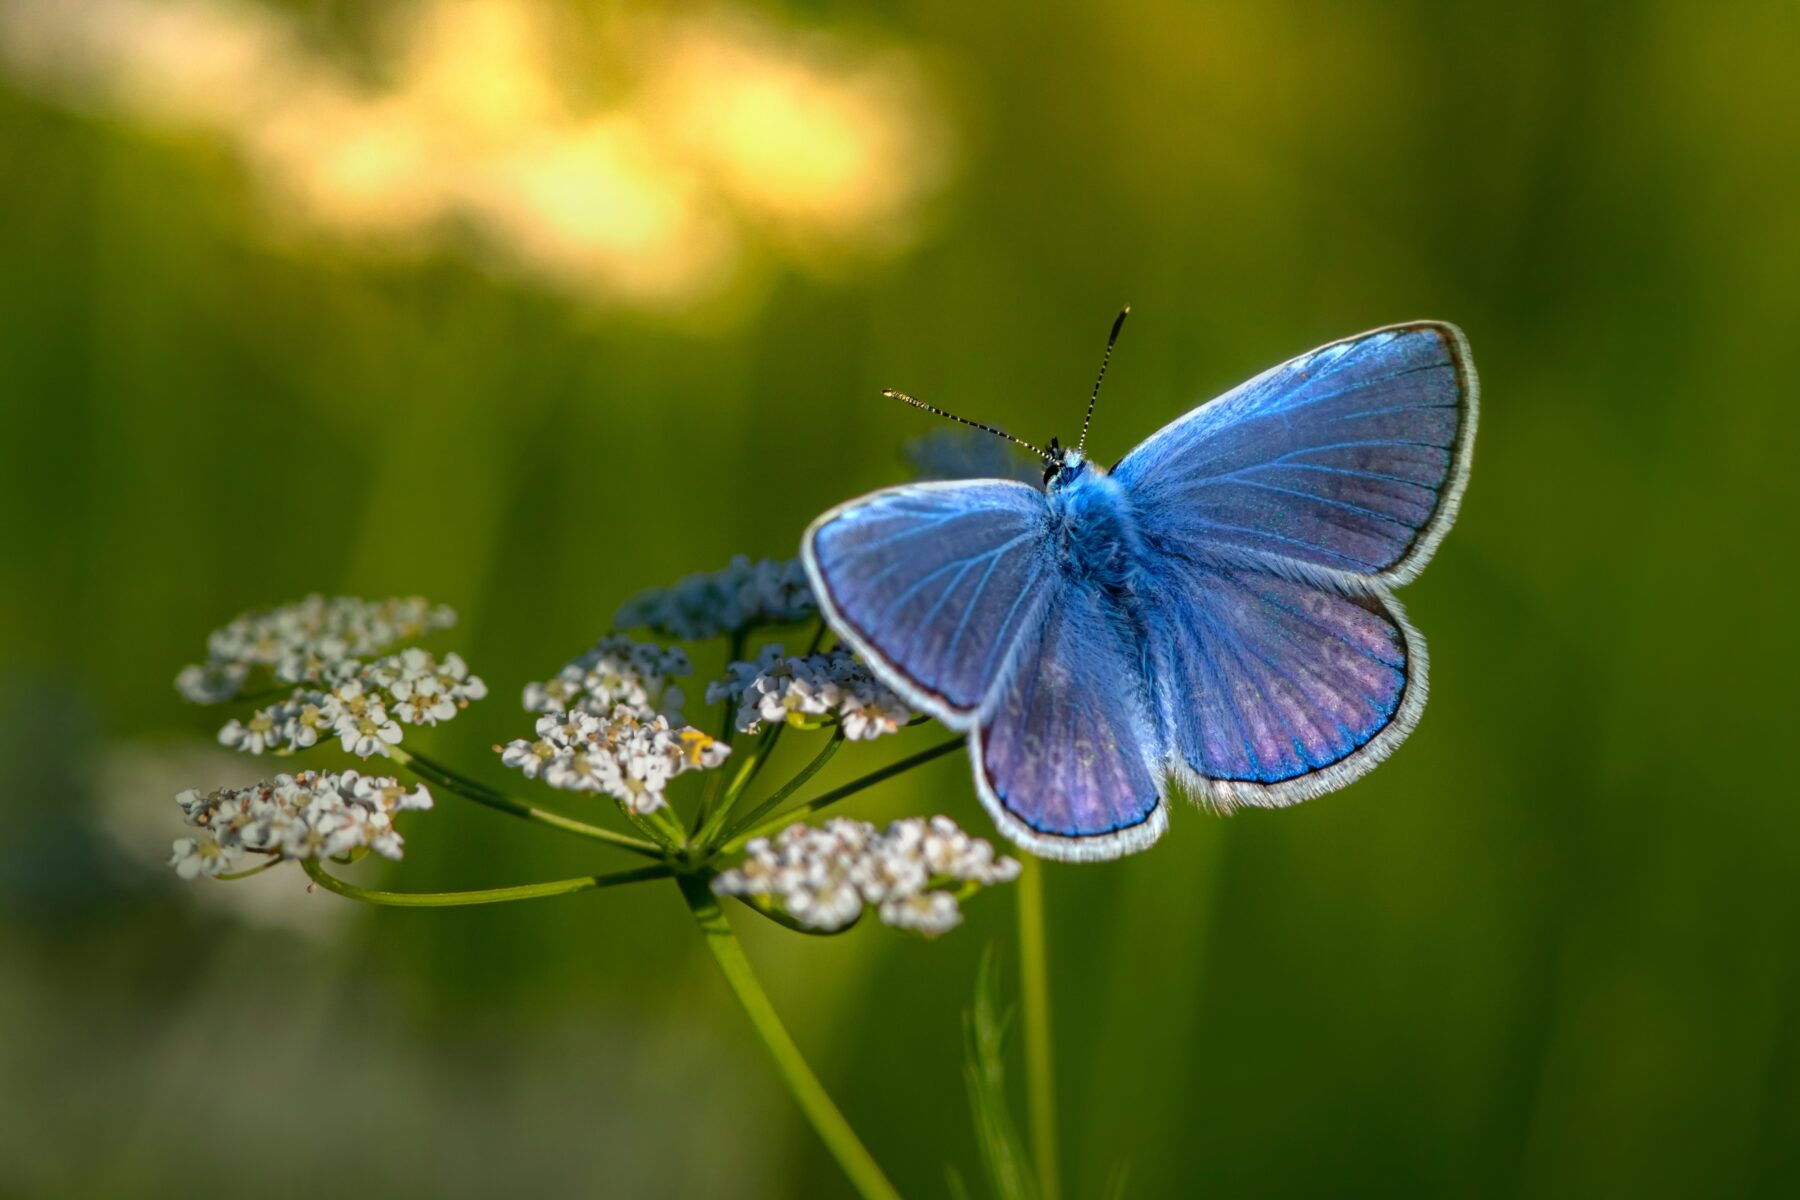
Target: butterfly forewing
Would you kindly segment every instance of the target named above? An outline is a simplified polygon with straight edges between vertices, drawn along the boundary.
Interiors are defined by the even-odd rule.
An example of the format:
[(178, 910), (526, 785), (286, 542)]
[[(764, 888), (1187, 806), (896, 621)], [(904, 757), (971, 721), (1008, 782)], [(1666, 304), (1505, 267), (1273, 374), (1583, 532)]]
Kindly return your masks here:
[(1262, 374), (1159, 431), (1120, 462), (1113, 475), (1127, 488), (1150, 550), (1321, 577), (1337, 574), (1342, 582), (1399, 583), (1417, 574), (1452, 517), (1467, 470), (1476, 414), (1476, 382), (1461, 333), (1447, 324), (1420, 323), (1383, 329), (1320, 348)]
[(1052, 588), (1053, 565), (1047, 553), (1044, 494), (1024, 484), (1004, 480), (917, 484), (887, 489), (838, 507), (815, 521), (803, 542), (803, 559), (831, 625), (916, 705), (954, 727), (963, 728), (1002, 675), (1021, 630), (1033, 629)]

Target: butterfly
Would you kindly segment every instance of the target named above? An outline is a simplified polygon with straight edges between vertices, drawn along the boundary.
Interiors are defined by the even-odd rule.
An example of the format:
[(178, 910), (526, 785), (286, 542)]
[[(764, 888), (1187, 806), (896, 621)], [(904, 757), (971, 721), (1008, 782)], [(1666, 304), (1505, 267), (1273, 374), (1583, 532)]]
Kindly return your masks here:
[[(1217, 810), (1291, 805), (1347, 785), (1384, 760), (1415, 727), (1427, 698), (1427, 648), (1392, 592), (1419, 575), (1452, 524), (1468, 477), (1479, 390), (1466, 339), (1453, 324), (1424, 321), (1386, 327), (1326, 345), (1269, 370), (1168, 424), (1107, 470), (1084, 456), (1093, 399), (1077, 446), (1041, 448), (980, 425), (1040, 455), (1045, 465), (1042, 489), (1010, 479), (922, 482), (879, 490), (826, 511), (805, 531), (801, 559), (830, 628), (915, 708), (966, 735), (976, 786), (1000, 831), (1043, 858), (1082, 861), (1114, 858), (1146, 847), (1166, 831), (1171, 783)], [(1126, 314), (1122, 311), (1109, 339), (1100, 379)]]

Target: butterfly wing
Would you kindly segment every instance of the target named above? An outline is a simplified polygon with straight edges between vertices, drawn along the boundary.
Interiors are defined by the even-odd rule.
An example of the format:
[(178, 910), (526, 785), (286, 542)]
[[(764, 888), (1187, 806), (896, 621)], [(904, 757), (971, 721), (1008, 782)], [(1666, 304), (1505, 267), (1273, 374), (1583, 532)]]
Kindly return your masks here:
[(1119, 463), (1112, 474), (1131, 495), (1151, 557), (1179, 553), (1331, 582), (1339, 586), (1396, 585), (1416, 577), (1452, 521), (1466, 480), (1477, 415), (1477, 380), (1462, 333), (1449, 324), (1423, 322), (1389, 327), (1327, 345), (1265, 372), (1159, 431)]
[(1014, 842), (1041, 856), (1076, 861), (1108, 859), (1148, 846), (1166, 830), (1161, 741), (1141, 663), (1141, 639), (1120, 618), (1105, 593), (1076, 581), (1060, 580), (1044, 607), (1042, 617), (1023, 635), (1012, 672), (1001, 683), (970, 734), (970, 748), (979, 795), (1000, 829)]
[(1011, 654), (1022, 633), (1034, 629), (1051, 594), (1054, 569), (1048, 550), (1044, 494), (1020, 482), (984, 480), (911, 484), (876, 492), (827, 511), (808, 528), (802, 544), (802, 559), (827, 621), (882, 677), (916, 707), (957, 730), (969, 728), (977, 711), (1009, 666)]
[(1382, 592), (1344, 593), (1266, 572), (1173, 559), (1157, 565), (1147, 610), (1160, 709), (1176, 772), (1200, 795), (1222, 810), (1238, 806), (1274, 807), (1298, 802), (1345, 785), (1387, 757), (1416, 724), (1426, 698), (1426, 657), (1423, 641), (1407, 623), (1397, 602)]
[(1476, 419), (1477, 382), (1462, 334), (1449, 324), (1418, 323), (1379, 330), (1321, 348), (1265, 373), (1163, 429), (1124, 459), (1113, 474), (1130, 497), (1145, 545), (1143, 596), (1162, 727), (1174, 771), (1218, 807), (1287, 805), (1341, 787), (1383, 760), (1415, 726), (1426, 697), (1426, 648), (1387, 589), (1416, 577), (1453, 519), (1466, 478)]

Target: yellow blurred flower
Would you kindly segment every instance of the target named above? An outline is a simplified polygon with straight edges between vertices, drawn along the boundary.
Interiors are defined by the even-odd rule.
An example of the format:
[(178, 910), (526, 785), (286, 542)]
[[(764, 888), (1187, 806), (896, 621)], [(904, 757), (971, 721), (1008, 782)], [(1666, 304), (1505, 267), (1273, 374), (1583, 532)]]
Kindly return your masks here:
[(682, 18), (616, 17), (599, 27), (576, 26), (540, 0), (422, 0), (399, 10), (374, 61), (352, 71), (303, 40), (291, 20), (271, 9), (205, 0), (16, 0), (0, 9), (0, 62), (15, 80), (61, 102), (173, 131), (210, 134), (238, 150), (278, 231), (298, 227), (375, 254), (426, 253), (467, 245), (466, 230), (502, 270), (592, 300), (678, 311), (726, 294), (762, 261), (786, 261), (804, 270), (896, 251), (916, 236), (920, 205), (946, 183), (951, 157), (943, 121), (922, 72), (907, 54), (813, 31), (801, 32), (727, 10)]

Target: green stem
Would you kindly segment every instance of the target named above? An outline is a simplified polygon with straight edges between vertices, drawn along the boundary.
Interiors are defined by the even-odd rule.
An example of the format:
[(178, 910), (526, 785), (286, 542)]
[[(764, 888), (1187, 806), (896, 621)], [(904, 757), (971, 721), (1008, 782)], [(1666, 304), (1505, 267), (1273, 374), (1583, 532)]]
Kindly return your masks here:
[(635, 812), (621, 804), (620, 811), (622, 816), (648, 840), (662, 845), (666, 854), (668, 844), (651, 825), (646, 817)]
[(240, 871), (221, 874), (213, 877), (216, 881), (225, 882), (230, 882), (244, 879), (258, 875), (280, 864), (284, 860), (279, 857), (274, 857), (259, 865)]
[(767, 814), (786, 801), (792, 794), (809, 781), (824, 767), (843, 745), (845, 740), (840, 730), (834, 732), (814, 758), (795, 776), (739, 819), (733, 822), (723, 838), (728, 841), (742, 830), (752, 827)]
[(794, 819), (820, 810), (843, 799), (958, 749), (965, 743), (960, 739), (952, 739), (870, 773), (782, 813), (747, 831), (732, 838), (723, 850), (728, 853), (742, 849), (743, 845), (754, 838), (772, 834)]
[(402, 907), (442, 907), (486, 904), (543, 898), (667, 877), (672, 873), (668, 866), (654, 865), (625, 871), (531, 884), (479, 890), (425, 893), (411, 893), (371, 890), (354, 885), (330, 875), (315, 858), (301, 859), (304, 869), (314, 882), (332, 892), (349, 898), (380, 905)]
[(899, 1200), (899, 1196), (805, 1060), (761, 986), (705, 877), (687, 874), (678, 881), (706, 943), (736, 997), (774, 1061), (779, 1074), (815, 1130), (861, 1197)]
[(487, 807), (584, 837), (591, 838), (642, 855), (659, 858), (664, 856), (663, 849), (653, 843), (556, 813), (496, 791), (476, 781), (468, 779), (420, 755), (390, 745), (387, 753), (393, 761), (426, 781)]
[(683, 827), (671, 808), (666, 803), (647, 814), (647, 832), (658, 840), (664, 842), (672, 849), (679, 849), (685, 845), (689, 832)]
[(767, 762), (787, 725), (785, 721), (771, 724), (725, 790), (721, 802), (721, 808), (729, 809), (760, 773)]
[(776, 723), (767, 727), (722, 793), (715, 792), (712, 798), (717, 803), (707, 805), (695, 833), (694, 844), (701, 847), (711, 845), (730, 817), (735, 801), (760, 772), (786, 723)]
[(770, 725), (751, 760), (746, 765), (747, 769), (740, 772), (732, 781), (722, 797), (722, 807), (729, 810), (759, 776), (770, 760), (788, 725), (785, 721)]
[(1060, 1200), (1056, 1130), (1056, 1104), (1044, 912), (1042, 867), (1038, 859), (1028, 854), (1020, 854), (1021, 868), (1017, 891), (1017, 907), (1027, 1075), (1027, 1096), (1034, 1164), (1043, 1200)]
[(735, 896), (746, 909), (788, 930), (811, 937), (835, 937), (846, 933), (859, 924), (862, 917), (861, 912), (846, 925), (830, 930), (819, 929), (804, 924), (789, 915), (776, 903), (763, 899)]
[[(692, 827), (697, 839), (712, 817), (715, 807), (720, 801), (720, 790), (723, 786), (720, 774), (715, 771), (705, 784)], [(736, 731), (734, 716), (736, 697), (728, 694), (721, 702), (719, 718), (719, 740), (729, 746), (733, 744)], [(726, 672), (728, 676), (732, 664), (742, 660), (747, 640), (747, 630), (739, 629), (731, 633), (726, 654)]]

